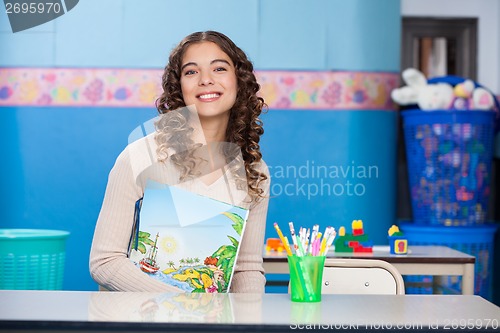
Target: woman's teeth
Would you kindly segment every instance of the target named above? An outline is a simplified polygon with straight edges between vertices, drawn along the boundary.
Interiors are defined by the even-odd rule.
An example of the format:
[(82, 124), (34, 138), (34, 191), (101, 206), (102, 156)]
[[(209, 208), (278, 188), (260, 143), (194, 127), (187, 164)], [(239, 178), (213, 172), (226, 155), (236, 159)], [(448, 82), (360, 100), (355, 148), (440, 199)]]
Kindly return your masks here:
[(212, 93), (210, 94), (204, 94), (199, 96), (200, 99), (209, 99), (216, 98), (220, 96), (220, 94), (216, 93)]

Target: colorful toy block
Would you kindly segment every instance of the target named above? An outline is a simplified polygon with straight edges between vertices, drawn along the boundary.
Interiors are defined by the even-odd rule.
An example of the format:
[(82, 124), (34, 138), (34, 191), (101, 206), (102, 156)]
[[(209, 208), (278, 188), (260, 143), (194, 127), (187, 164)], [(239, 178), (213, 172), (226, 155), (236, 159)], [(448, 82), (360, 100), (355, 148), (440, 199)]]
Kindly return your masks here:
[(285, 248), (284, 248), (283, 244), (279, 238), (268, 238), (266, 241), (266, 251), (268, 252), (272, 251), (276, 251), (281, 253)]
[(352, 234), (346, 234), (343, 226), (339, 228), (339, 233), (336, 238), (334, 242), (335, 248), (335, 252), (347, 252), (362, 253), (360, 252), (369, 253), (373, 253), (373, 242), (369, 240), (369, 236), (364, 233), (363, 224), (362, 220), (353, 220), (351, 228), (352, 228)]
[(403, 255), (407, 254), (408, 250), (408, 240), (396, 225), (392, 225), (388, 232), (389, 237), (388, 235), (390, 249), (390, 253), (392, 254), (399, 255)]

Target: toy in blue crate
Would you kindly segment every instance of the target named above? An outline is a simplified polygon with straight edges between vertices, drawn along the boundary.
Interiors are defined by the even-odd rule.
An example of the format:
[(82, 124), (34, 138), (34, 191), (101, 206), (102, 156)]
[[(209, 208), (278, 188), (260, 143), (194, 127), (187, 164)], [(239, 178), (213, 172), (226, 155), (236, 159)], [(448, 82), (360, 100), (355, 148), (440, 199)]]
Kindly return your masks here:
[(394, 101), (401, 105), (416, 105), (421, 110), (431, 111), (436, 110), (491, 110), (495, 108), (499, 108), (498, 102), (491, 92), (470, 80), (454, 76), (449, 76), (427, 80), (423, 73), (413, 68), (409, 68), (402, 72), (403, 81), (408, 85), (391, 91), (391, 96)]
[(485, 219), (489, 197), (495, 116), (498, 116), (500, 108), (497, 100), (489, 91), (470, 80), (452, 76), (437, 78), (427, 81), (424, 75), (417, 70), (409, 68), (402, 73), (407, 86), (394, 90), (391, 95), (395, 102), (404, 105), (415, 105), (415, 109), (402, 111), (407, 156), (410, 187), (414, 220), (416, 224), (423, 224), (453, 226), (462, 226), (482, 224)]

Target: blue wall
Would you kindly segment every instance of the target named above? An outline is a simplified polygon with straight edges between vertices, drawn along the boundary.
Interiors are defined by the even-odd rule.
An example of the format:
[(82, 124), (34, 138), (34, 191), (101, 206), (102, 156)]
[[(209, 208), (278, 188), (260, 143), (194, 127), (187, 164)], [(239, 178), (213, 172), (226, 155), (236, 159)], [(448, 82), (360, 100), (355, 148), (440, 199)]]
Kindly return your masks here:
[[(23, 32), (12, 34), (4, 12), (0, 13), (0, 67), (72, 67), (163, 68), (172, 47), (184, 36), (194, 31), (212, 29), (224, 32), (248, 53), (258, 70), (330, 70), (399, 72), (400, 10), (399, 0), (292, 0), (251, 0), (239, 1), (227, 0), (211, 3), (208, 10), (204, 0), (177, 1), (87, 0), (79, 3), (73, 10), (56, 20)], [(1, 107), (0, 112), (2, 146), (6, 153), (1, 175), (2, 205), (0, 218), (2, 227), (52, 228), (70, 231), (64, 289), (79, 290), (95, 290), (96, 286), (88, 274), (88, 254), (109, 171), (117, 155), (126, 145), (130, 131), (155, 115), (155, 109), (131, 108)], [(396, 115), (386, 110), (313, 111), (307, 110), (270, 110), (263, 118), (265, 126), (262, 148), (267, 163), (276, 171), (278, 166), (298, 168), (306, 163), (318, 165), (376, 165), (379, 171), (378, 178), (362, 179), (368, 193), (364, 196), (326, 195), (305, 196), (301, 193), (273, 198), (270, 204), (267, 237), (275, 237), (271, 222), (293, 220), (302, 225), (320, 224), (348, 225), (352, 219), (363, 219), (367, 229), (378, 243), (385, 242), (386, 225), (395, 222), (395, 141)], [(276, 184), (286, 185), (295, 179), (276, 177)], [(306, 177), (305, 184), (315, 183), (319, 180)]]
[[(365, 230), (377, 244), (386, 244), (386, 225), (395, 221), (395, 178), (395, 148), (390, 146), (396, 142), (396, 132), (390, 129), (396, 126), (396, 113), (379, 111), (350, 111), (330, 112), (273, 110), (263, 117), (266, 131), (262, 146), (263, 153), (270, 168), (272, 177), (271, 200), (268, 217), (268, 236), (273, 237), (277, 236), (272, 227), (272, 222), (278, 222), (284, 229), (289, 221), (293, 221), (303, 226), (310, 227), (318, 222), (323, 230), (327, 225), (339, 226), (344, 225), (349, 233), (351, 220), (363, 219)], [(386, 143), (387, 147), (380, 147), (380, 143)], [(365, 175), (363, 169), (367, 170)]]
[(185, 36), (194, 31), (213, 29), (222, 31), (235, 41), (250, 57), (257, 69), (331, 70), (331, 69), (399, 72), (400, 5), (398, 0), (270, 0), (245, 0), (241, 1), (221, 0), (211, 3), (209, 11), (204, 0), (150, 0), (146, 2), (138, 0), (87, 0), (79, 2), (74, 9), (53, 21), (25, 31), (12, 34), (5, 12), (0, 12), (0, 66), (72, 67), (162, 68), (165, 64), (170, 50)]
[[(94, 108), (58, 108), (36, 107), (12, 108), (1, 108), (0, 123), (8, 129), (17, 129), (17, 131), (4, 132), (3, 143), (8, 143), (8, 155), (7, 163), (2, 163), (2, 227), (21, 228), (62, 229), (70, 232), (67, 245), (64, 289), (79, 290), (92, 290), (96, 288), (88, 273), (88, 257), (95, 224), (102, 202), (108, 174), (118, 154), (127, 144), (128, 136), (135, 126), (155, 116), (155, 109)], [(17, 133), (19, 140), (12, 140)]]

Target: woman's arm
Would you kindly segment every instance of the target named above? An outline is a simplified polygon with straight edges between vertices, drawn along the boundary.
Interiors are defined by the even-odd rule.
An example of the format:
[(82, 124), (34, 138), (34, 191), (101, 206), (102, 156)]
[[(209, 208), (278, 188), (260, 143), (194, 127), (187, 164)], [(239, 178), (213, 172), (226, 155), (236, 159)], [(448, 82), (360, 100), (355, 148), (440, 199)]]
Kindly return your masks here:
[(262, 161), (260, 171), (266, 174), (268, 178), (262, 186), (264, 193), (264, 198), (254, 205), (250, 210), (238, 255), (237, 262), (231, 286), (231, 292), (244, 293), (263, 293), (266, 281), (264, 274), (262, 253), (263, 253), (264, 240), (269, 199), (270, 191), (270, 175), (266, 164)]
[(143, 189), (137, 183), (131, 163), (130, 150), (126, 148), (120, 155), (110, 173), (104, 199), (95, 230), (90, 256), (89, 268), (92, 278), (100, 285), (106, 289), (116, 291), (152, 291), (165, 292), (172, 291), (178, 292), (182, 290), (151, 278), (135, 266), (128, 258), (128, 251), (134, 220), (135, 202), (143, 196)]

